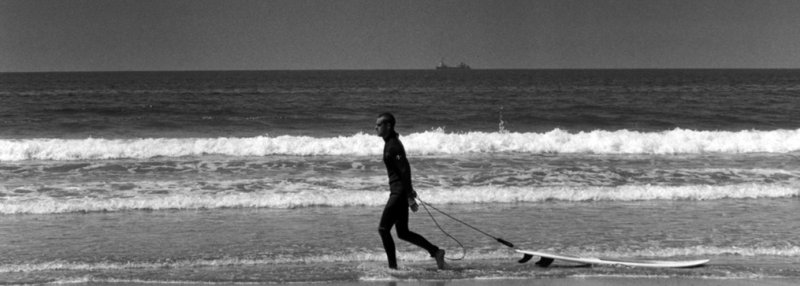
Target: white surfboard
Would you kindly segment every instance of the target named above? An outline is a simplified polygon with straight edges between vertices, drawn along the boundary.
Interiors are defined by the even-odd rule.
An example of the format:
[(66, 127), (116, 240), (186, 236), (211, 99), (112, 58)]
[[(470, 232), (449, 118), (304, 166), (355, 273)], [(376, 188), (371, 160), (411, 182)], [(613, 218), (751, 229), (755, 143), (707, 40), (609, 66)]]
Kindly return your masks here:
[[(541, 252), (537, 251), (521, 250), (515, 250), (518, 252), (526, 255), (526, 257), (531, 256), (537, 256), (542, 257), (542, 260), (537, 264), (544, 267), (548, 266), (552, 260), (560, 260), (577, 263), (599, 265), (617, 265), (637, 267), (664, 268), (683, 268), (700, 266), (709, 262), (709, 259), (682, 261), (666, 261), (644, 260), (626, 260), (585, 257), (578, 257)], [(522, 262), (527, 261), (529, 258), (521, 261)]]

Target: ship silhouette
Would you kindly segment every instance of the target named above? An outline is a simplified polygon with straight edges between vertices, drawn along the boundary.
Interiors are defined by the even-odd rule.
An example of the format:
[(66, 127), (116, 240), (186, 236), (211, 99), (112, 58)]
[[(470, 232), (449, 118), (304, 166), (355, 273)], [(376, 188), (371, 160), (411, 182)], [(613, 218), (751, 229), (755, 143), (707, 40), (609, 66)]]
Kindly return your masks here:
[(436, 65), (436, 70), (469, 70), (472, 68), (471, 67), (463, 62), (462, 62), (456, 66), (450, 66), (446, 64), (445, 63), (443, 58), (437, 66)]

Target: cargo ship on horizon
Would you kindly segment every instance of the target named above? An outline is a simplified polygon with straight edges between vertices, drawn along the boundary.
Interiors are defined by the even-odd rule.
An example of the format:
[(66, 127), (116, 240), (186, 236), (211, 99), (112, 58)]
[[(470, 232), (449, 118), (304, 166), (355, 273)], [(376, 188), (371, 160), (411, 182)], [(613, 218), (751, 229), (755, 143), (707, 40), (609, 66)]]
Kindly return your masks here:
[(463, 62), (456, 66), (449, 66), (445, 63), (443, 59), (442, 59), (435, 69), (438, 70), (471, 70), (470, 66)]

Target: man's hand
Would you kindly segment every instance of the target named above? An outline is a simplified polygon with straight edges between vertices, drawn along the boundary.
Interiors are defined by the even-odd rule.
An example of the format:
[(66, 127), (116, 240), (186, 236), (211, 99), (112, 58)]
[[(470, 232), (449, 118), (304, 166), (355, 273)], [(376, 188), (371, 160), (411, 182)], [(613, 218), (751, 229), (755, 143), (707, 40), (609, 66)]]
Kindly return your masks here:
[(410, 208), (413, 212), (417, 212), (419, 207), (415, 199), (409, 196), (408, 199), (408, 204)]
[(415, 190), (412, 190), (408, 195), (408, 204), (410, 208), (413, 212), (417, 212), (419, 207), (415, 199), (417, 196), (417, 194)]

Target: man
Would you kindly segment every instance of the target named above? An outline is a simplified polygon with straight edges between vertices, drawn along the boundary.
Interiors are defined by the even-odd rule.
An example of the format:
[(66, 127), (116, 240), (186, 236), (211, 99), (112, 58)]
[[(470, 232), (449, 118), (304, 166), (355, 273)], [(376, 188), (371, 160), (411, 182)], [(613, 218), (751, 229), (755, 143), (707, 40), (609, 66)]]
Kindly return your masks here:
[(385, 142), (383, 160), (386, 166), (389, 179), (390, 191), (390, 196), (382, 214), (379, 226), (379, 232), (388, 258), (389, 268), (397, 269), (395, 246), (390, 231), (392, 226), (396, 226), (397, 236), (428, 251), (436, 260), (438, 269), (445, 269), (444, 259), (445, 251), (432, 244), (419, 234), (412, 232), (408, 229), (409, 208), (416, 212), (418, 207), (415, 201), (416, 195), (411, 183), (411, 170), (402, 144), (398, 138), (398, 134), (394, 130), (396, 122), (394, 116), (390, 113), (384, 113), (377, 116), (376, 127), (377, 135), (383, 138)]

